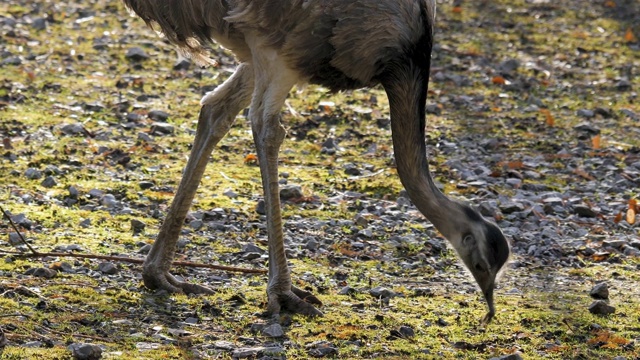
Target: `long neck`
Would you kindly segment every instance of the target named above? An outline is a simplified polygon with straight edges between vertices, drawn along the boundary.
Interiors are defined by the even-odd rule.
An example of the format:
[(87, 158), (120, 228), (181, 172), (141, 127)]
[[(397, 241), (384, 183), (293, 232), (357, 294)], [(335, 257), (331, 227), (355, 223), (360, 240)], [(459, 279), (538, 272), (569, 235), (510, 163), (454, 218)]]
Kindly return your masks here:
[(430, 174), (426, 153), (425, 134), (425, 107), (428, 79), (429, 64), (416, 65), (413, 60), (408, 60), (391, 68), (389, 74), (382, 82), (389, 99), (391, 118), (392, 136), (397, 169), (402, 183), (414, 204), (434, 225), (448, 240), (453, 240), (453, 235), (459, 231), (456, 219), (460, 219), (458, 204), (447, 198), (436, 186)]

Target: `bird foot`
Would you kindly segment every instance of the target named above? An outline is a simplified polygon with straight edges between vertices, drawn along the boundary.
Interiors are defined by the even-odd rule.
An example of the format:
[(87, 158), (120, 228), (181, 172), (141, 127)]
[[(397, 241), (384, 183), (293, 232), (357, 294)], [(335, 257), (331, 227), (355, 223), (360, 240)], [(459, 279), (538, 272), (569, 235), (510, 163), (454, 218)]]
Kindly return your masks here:
[(315, 296), (311, 293), (292, 286), (291, 290), (280, 292), (268, 291), (268, 295), (269, 299), (266, 313), (271, 315), (274, 318), (278, 318), (281, 311), (285, 311), (291, 313), (299, 314), (311, 317), (319, 316), (323, 316), (323, 313), (312, 305), (322, 306), (322, 302)]
[(150, 271), (146, 268), (142, 275), (145, 286), (151, 289), (165, 290), (170, 293), (201, 294), (213, 294), (214, 291), (204, 286), (199, 285), (178, 280), (171, 274), (167, 271)]

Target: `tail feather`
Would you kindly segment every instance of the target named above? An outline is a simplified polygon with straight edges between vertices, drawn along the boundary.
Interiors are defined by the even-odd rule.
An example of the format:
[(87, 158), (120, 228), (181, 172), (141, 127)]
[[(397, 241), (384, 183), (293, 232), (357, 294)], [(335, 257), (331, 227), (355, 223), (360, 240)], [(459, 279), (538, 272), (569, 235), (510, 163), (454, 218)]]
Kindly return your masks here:
[(125, 5), (146, 22), (149, 26), (160, 30), (172, 44), (176, 45), (181, 53), (203, 65), (216, 65), (215, 61), (209, 57), (209, 52), (203, 45), (211, 42), (215, 33), (228, 33), (228, 25), (223, 19), (228, 11), (226, 1), (220, 0), (124, 0)]

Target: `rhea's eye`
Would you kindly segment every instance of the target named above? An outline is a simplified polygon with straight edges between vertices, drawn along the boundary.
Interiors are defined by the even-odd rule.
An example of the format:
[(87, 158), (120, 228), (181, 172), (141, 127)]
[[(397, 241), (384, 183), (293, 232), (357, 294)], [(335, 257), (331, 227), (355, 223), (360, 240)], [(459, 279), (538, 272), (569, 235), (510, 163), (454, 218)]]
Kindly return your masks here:
[(468, 247), (474, 246), (476, 242), (474, 236), (469, 234), (470, 235), (466, 235), (463, 239), (463, 245), (467, 246)]

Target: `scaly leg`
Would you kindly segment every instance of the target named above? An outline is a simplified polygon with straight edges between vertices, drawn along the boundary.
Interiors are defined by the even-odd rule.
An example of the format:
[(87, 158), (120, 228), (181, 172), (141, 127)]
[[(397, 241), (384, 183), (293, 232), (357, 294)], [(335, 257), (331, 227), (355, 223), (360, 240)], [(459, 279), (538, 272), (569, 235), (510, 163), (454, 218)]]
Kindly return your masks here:
[(310, 316), (318, 316), (323, 314), (310, 303), (321, 304), (319, 300), (311, 294), (292, 287), (290, 273), (287, 263), (284, 245), (278, 183), (278, 153), (285, 136), (285, 131), (280, 122), (280, 112), (289, 91), (298, 79), (296, 74), (288, 68), (278, 57), (275, 51), (267, 48), (253, 47), (253, 63), (255, 70), (255, 88), (250, 110), (250, 116), (252, 128), (262, 179), (267, 220), (268, 245), (269, 257), (269, 281), (267, 287), (268, 302), (267, 312), (277, 319), (281, 309)]
[(152, 289), (162, 289), (174, 293), (211, 293), (212, 291), (206, 287), (177, 280), (169, 271), (174, 257), (176, 244), (185, 218), (190, 207), (214, 146), (227, 134), (232, 125), (237, 114), (249, 105), (253, 88), (253, 82), (254, 76), (252, 66), (245, 64), (241, 64), (233, 75), (211, 93), (207, 94), (203, 99), (196, 134), (191, 153), (178, 189), (165, 220), (162, 225), (157, 238), (145, 261), (143, 268), (143, 279), (146, 286)]

